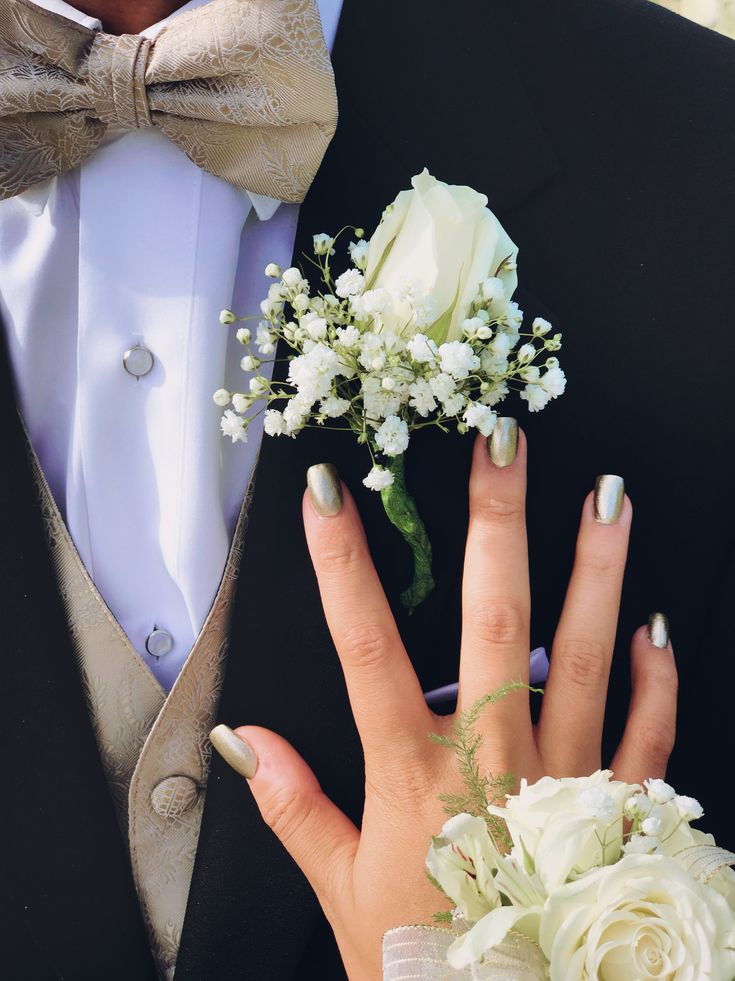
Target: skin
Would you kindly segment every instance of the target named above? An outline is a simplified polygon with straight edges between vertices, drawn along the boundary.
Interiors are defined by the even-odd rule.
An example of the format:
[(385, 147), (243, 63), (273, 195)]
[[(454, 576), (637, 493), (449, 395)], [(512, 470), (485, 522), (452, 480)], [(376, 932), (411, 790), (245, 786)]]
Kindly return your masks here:
[[(454, 718), (435, 716), (428, 708), (376, 574), (354, 502), (344, 488), (344, 504), (338, 516), (319, 517), (306, 493), (303, 512), (306, 535), (329, 627), (339, 655), (365, 756), (366, 800), (361, 832), (322, 792), (317, 779), (304, 760), (278, 735), (256, 727), (241, 727), (236, 733), (256, 751), (260, 763), (250, 785), (263, 817), (307, 876), (332, 926), (350, 981), (372, 981), (381, 975), (381, 937), (388, 929), (404, 924), (430, 923), (442, 900), (422, 874), (430, 836), (437, 833), (445, 820), (439, 793), (462, 791), (451, 752), (428, 741), (427, 732), (447, 732)], [(547, 774), (558, 777), (588, 775), (601, 767), (601, 733), (632, 515), (628, 498), (616, 525), (595, 523), (591, 493), (583, 507), (574, 567), (554, 643), (540, 722), (532, 726), (528, 691), (517, 690), (483, 712), (478, 727), (484, 738), (481, 763), (487, 773), (513, 773), (532, 782)], [(526, 440), (521, 434), (517, 459), (503, 470), (490, 463), (483, 439), (476, 442), (469, 488), (471, 511), (464, 572), (459, 712), (511, 680), (529, 680), (530, 597), (525, 519)], [(664, 776), (675, 733), (677, 677), (672, 648), (661, 650), (650, 644), (645, 626), (634, 634), (631, 647), (632, 695), (626, 728), (611, 765), (616, 777), (633, 783)]]
[(185, 0), (124, 0), (82, 0), (74, 5), (84, 13), (97, 18), (102, 22), (103, 28), (107, 33), (118, 35), (138, 33), (163, 19), (184, 5)]

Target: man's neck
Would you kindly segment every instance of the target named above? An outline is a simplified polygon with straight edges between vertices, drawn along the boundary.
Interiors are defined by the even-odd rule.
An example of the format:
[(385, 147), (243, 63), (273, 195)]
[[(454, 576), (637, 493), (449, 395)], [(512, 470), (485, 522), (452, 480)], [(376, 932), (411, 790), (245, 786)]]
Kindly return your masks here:
[(99, 18), (105, 31), (114, 34), (133, 34), (138, 33), (163, 19), (185, 4), (186, 0), (83, 0), (82, 0), (71, 0), (77, 8), (87, 15)]

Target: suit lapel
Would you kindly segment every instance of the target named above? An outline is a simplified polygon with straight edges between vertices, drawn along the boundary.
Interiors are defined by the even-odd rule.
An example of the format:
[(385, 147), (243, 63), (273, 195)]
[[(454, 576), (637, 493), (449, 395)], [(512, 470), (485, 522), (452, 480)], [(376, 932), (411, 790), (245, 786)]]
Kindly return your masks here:
[[(296, 440), (264, 439), (236, 601), (220, 719), (229, 724), (262, 724), (289, 739), (314, 768), (324, 788), (357, 822), (361, 815), (363, 787), (362, 757), (337, 658), (327, 632), (303, 534), (300, 504), (308, 465), (333, 460), (357, 499), (379, 573), (395, 611), (405, 642), (426, 689), (455, 680), (460, 582), (467, 514), (466, 483), (471, 442), (427, 430), (413, 440), (408, 477), (434, 543), (437, 586), (432, 598), (409, 619), (396, 601), (411, 576), (411, 556), (385, 518), (378, 496), (364, 490), (360, 482), (370, 466), (350, 435), (308, 430)], [(424, 3), (425, 20), (417, 36), (409, 21), (415, 6), (380, 3), (345, 5), (334, 54), (340, 105), (339, 129), (300, 215), (294, 262), (309, 252), (313, 233), (336, 230), (348, 222), (374, 228), (385, 205), (426, 165), (449, 182), (467, 182), (486, 191), (494, 208), (507, 211), (554, 174), (556, 162), (516, 81), (510, 61), (499, 43), (490, 51), (501, 93), (492, 135), (484, 132), (471, 99), (459, 104), (443, 72), (411, 71), (406, 44), (430, 51), (438, 46), (430, 35), (448, 20), (439, 2)], [(217, 757), (213, 762), (177, 972), (177, 981), (248, 976), (278, 981), (294, 976), (318, 917), (318, 907), (308, 884), (259, 816), (246, 784)], [(465, 77), (468, 93), (486, 90), (485, 65), (469, 58)], [(379, 50), (381, 66), (396, 64), (395, 74), (367, 72), (362, 53)], [(458, 12), (447, 28), (463, 29)], [(496, 37), (488, 19), (486, 34)], [(465, 152), (474, 143), (478, 153)]]

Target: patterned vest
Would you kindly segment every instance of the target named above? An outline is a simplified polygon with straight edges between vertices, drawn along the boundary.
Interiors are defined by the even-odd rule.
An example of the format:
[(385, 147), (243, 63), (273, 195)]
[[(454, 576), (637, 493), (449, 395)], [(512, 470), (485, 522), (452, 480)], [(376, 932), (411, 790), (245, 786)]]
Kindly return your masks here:
[(240, 560), (250, 493), (245, 495), (223, 577), (206, 622), (174, 686), (168, 696), (132, 646), (90, 578), (78, 554), (34, 453), (32, 459), (46, 531), (96, 738), (123, 835), (128, 843), (134, 880), (159, 973), (167, 981), (173, 978), (197, 845), (211, 752), (208, 734), (214, 722), (228, 644), (229, 620)]

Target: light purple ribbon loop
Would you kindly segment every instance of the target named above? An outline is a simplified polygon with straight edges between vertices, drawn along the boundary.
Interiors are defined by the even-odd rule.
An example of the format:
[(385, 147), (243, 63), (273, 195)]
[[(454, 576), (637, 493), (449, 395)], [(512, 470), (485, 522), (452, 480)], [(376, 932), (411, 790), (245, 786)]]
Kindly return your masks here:
[[(540, 647), (530, 652), (530, 684), (534, 686), (543, 684), (547, 680), (549, 669), (549, 661), (544, 647)], [(453, 683), (423, 694), (428, 705), (439, 705), (457, 698), (458, 692), (458, 683)]]

